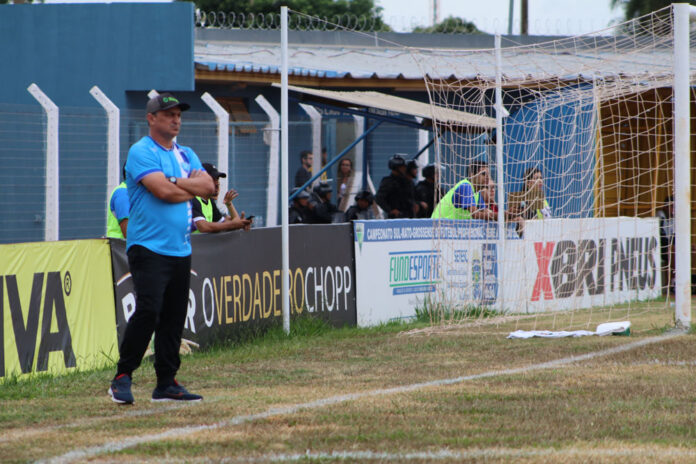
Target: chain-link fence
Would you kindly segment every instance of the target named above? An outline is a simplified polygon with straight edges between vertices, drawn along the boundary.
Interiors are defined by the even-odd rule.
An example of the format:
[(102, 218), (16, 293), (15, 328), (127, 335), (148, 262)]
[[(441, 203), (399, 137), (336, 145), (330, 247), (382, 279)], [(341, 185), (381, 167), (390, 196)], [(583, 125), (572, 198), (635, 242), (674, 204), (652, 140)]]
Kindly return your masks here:
[[(107, 192), (107, 167), (108, 163), (107, 116), (101, 108), (61, 107), (59, 111), (59, 192), (58, 235), (61, 240), (103, 237), (106, 229), (107, 202), (111, 192)], [(0, 199), (0, 243), (40, 241), (45, 239), (47, 190), (46, 165), (46, 117), (39, 105), (0, 105), (0, 181), (2, 188)], [(279, 135), (267, 121), (230, 122), (229, 130), (228, 186), (240, 192), (234, 203), (239, 212), (255, 216), (255, 227), (279, 223), (281, 209), (286, 206), (280, 205), (280, 182), (271, 185), (271, 139)], [(359, 156), (356, 148), (345, 156), (352, 161), (355, 172), (362, 172), (362, 156), (366, 158), (372, 185), (377, 188), (382, 177), (388, 175), (387, 160), (393, 153), (416, 154), (419, 145), (418, 130), (384, 122), (362, 145)], [(217, 123), (213, 112), (186, 111), (177, 143), (193, 148), (202, 162), (218, 164)], [(325, 149), (328, 161), (339, 155), (363, 130), (352, 116), (334, 114), (321, 120), (321, 147)], [(300, 168), (300, 152), (313, 149), (312, 120), (300, 118), (289, 123), (289, 181), (292, 189), (295, 172)], [(123, 110), (120, 117), (119, 168), (124, 166), (130, 146), (149, 132), (142, 110)], [(338, 197), (337, 165), (330, 168), (325, 176), (334, 188), (334, 202)], [(363, 175), (357, 175), (347, 194), (355, 194), (362, 186)], [(275, 195), (278, 206), (274, 217), (269, 218), (269, 195)]]

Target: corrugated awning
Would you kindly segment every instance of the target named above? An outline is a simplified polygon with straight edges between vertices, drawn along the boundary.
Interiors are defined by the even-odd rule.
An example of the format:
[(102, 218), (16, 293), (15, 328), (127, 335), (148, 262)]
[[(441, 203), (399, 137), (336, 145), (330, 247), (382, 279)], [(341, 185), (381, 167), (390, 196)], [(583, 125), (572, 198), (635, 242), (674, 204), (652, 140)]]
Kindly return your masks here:
[[(313, 97), (323, 103), (332, 103), (336, 106), (348, 106), (364, 108), (372, 108), (422, 118), (428, 121), (433, 121), (437, 124), (459, 127), (467, 127), (490, 130), (495, 128), (495, 119), (493, 118), (442, 107), (404, 98), (373, 91), (334, 91), (294, 86), (288, 86), (289, 91), (297, 92), (309, 97), (310, 101)], [(281, 87), (276, 82), (275, 87)]]

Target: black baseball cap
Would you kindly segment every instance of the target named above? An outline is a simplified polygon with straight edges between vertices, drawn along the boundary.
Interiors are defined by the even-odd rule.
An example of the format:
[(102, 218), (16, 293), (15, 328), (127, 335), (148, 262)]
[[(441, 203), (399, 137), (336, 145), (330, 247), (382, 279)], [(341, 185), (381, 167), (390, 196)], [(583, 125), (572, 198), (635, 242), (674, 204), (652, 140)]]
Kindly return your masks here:
[(208, 174), (214, 179), (222, 178), (226, 178), (227, 176), (226, 174), (217, 170), (216, 166), (213, 165), (209, 163), (202, 163), (202, 165)]
[(146, 106), (146, 113), (155, 113), (159, 111), (164, 110), (170, 109), (175, 107), (179, 107), (183, 111), (190, 109), (190, 105), (186, 103), (180, 101), (170, 93), (163, 93), (154, 97), (149, 100)]
[[(294, 200), (307, 199), (311, 197), (307, 191), (303, 189), (298, 192), (293, 199)], [(299, 187), (297, 187), (292, 189), (291, 194), (295, 194), (299, 189)]]

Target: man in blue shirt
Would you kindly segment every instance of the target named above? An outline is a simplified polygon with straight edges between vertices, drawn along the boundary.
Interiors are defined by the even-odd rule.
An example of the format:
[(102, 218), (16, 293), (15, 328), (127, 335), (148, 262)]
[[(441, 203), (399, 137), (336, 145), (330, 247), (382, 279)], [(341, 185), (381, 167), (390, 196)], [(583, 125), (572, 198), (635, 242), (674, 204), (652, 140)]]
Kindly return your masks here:
[(214, 191), (213, 180), (202, 168), (199, 158), (190, 148), (178, 145), (175, 141), (181, 127), (181, 113), (191, 107), (170, 94), (164, 93), (148, 101), (146, 108), (149, 133), (130, 148), (126, 165), (126, 181), (130, 203), (130, 210), (127, 238), (127, 254), (136, 296), (136, 309), (128, 322), (120, 348), (120, 359), (109, 392), (113, 402), (132, 405), (131, 381), (133, 371), (139, 367), (153, 333), (155, 333), (155, 369), (157, 377), (157, 385), (152, 394), (152, 401), (176, 400), (197, 401), (203, 398), (199, 395), (191, 394), (175, 380), (175, 376), (180, 365), (179, 351), (188, 303), (191, 263), (190, 229), (191, 225), (191, 200), (196, 196), (211, 196)]

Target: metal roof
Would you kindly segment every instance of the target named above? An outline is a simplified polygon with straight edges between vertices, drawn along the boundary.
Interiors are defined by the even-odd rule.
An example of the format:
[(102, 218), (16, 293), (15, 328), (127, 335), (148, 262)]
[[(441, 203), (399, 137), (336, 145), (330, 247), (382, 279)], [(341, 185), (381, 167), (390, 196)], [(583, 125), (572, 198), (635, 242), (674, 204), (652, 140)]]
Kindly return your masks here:
[[(422, 79), (427, 76), (432, 79), (469, 80), (475, 79), (492, 80), (495, 75), (495, 62), (493, 50), (461, 50), (400, 48), (396, 47), (334, 46), (302, 44), (289, 47), (288, 63), (290, 76), (313, 77), (327, 79), (343, 78), (366, 79)], [(532, 76), (537, 80), (555, 77), (563, 79), (591, 78), (609, 78), (613, 76), (642, 76), (671, 73), (672, 54), (669, 48), (654, 48), (650, 50), (630, 50), (609, 46), (597, 49), (580, 50), (555, 45), (547, 49), (525, 48), (503, 49), (503, 67), (505, 80), (527, 80)], [(210, 41), (196, 40), (194, 58), (197, 69), (210, 71), (277, 75), (280, 71), (280, 44), (251, 44), (242, 42)], [(696, 61), (696, 55), (692, 54), (692, 70)]]
[[(404, 98), (373, 91), (334, 91), (293, 86), (288, 86), (289, 90), (318, 98), (322, 100), (346, 105), (383, 110), (421, 118), (430, 121), (434, 120), (441, 124), (473, 127), (486, 130), (495, 128), (495, 119), (488, 117), (442, 107)], [(277, 88), (280, 84), (272, 84)]]
[[(407, 49), (391, 49), (387, 48), (373, 49), (313, 46), (289, 47), (289, 75), (325, 78), (393, 78), (422, 79), (423, 74)], [(276, 44), (252, 45), (241, 43), (195, 43), (194, 60), (198, 68), (202, 68), (211, 71), (246, 72), (280, 74), (280, 47)]]

